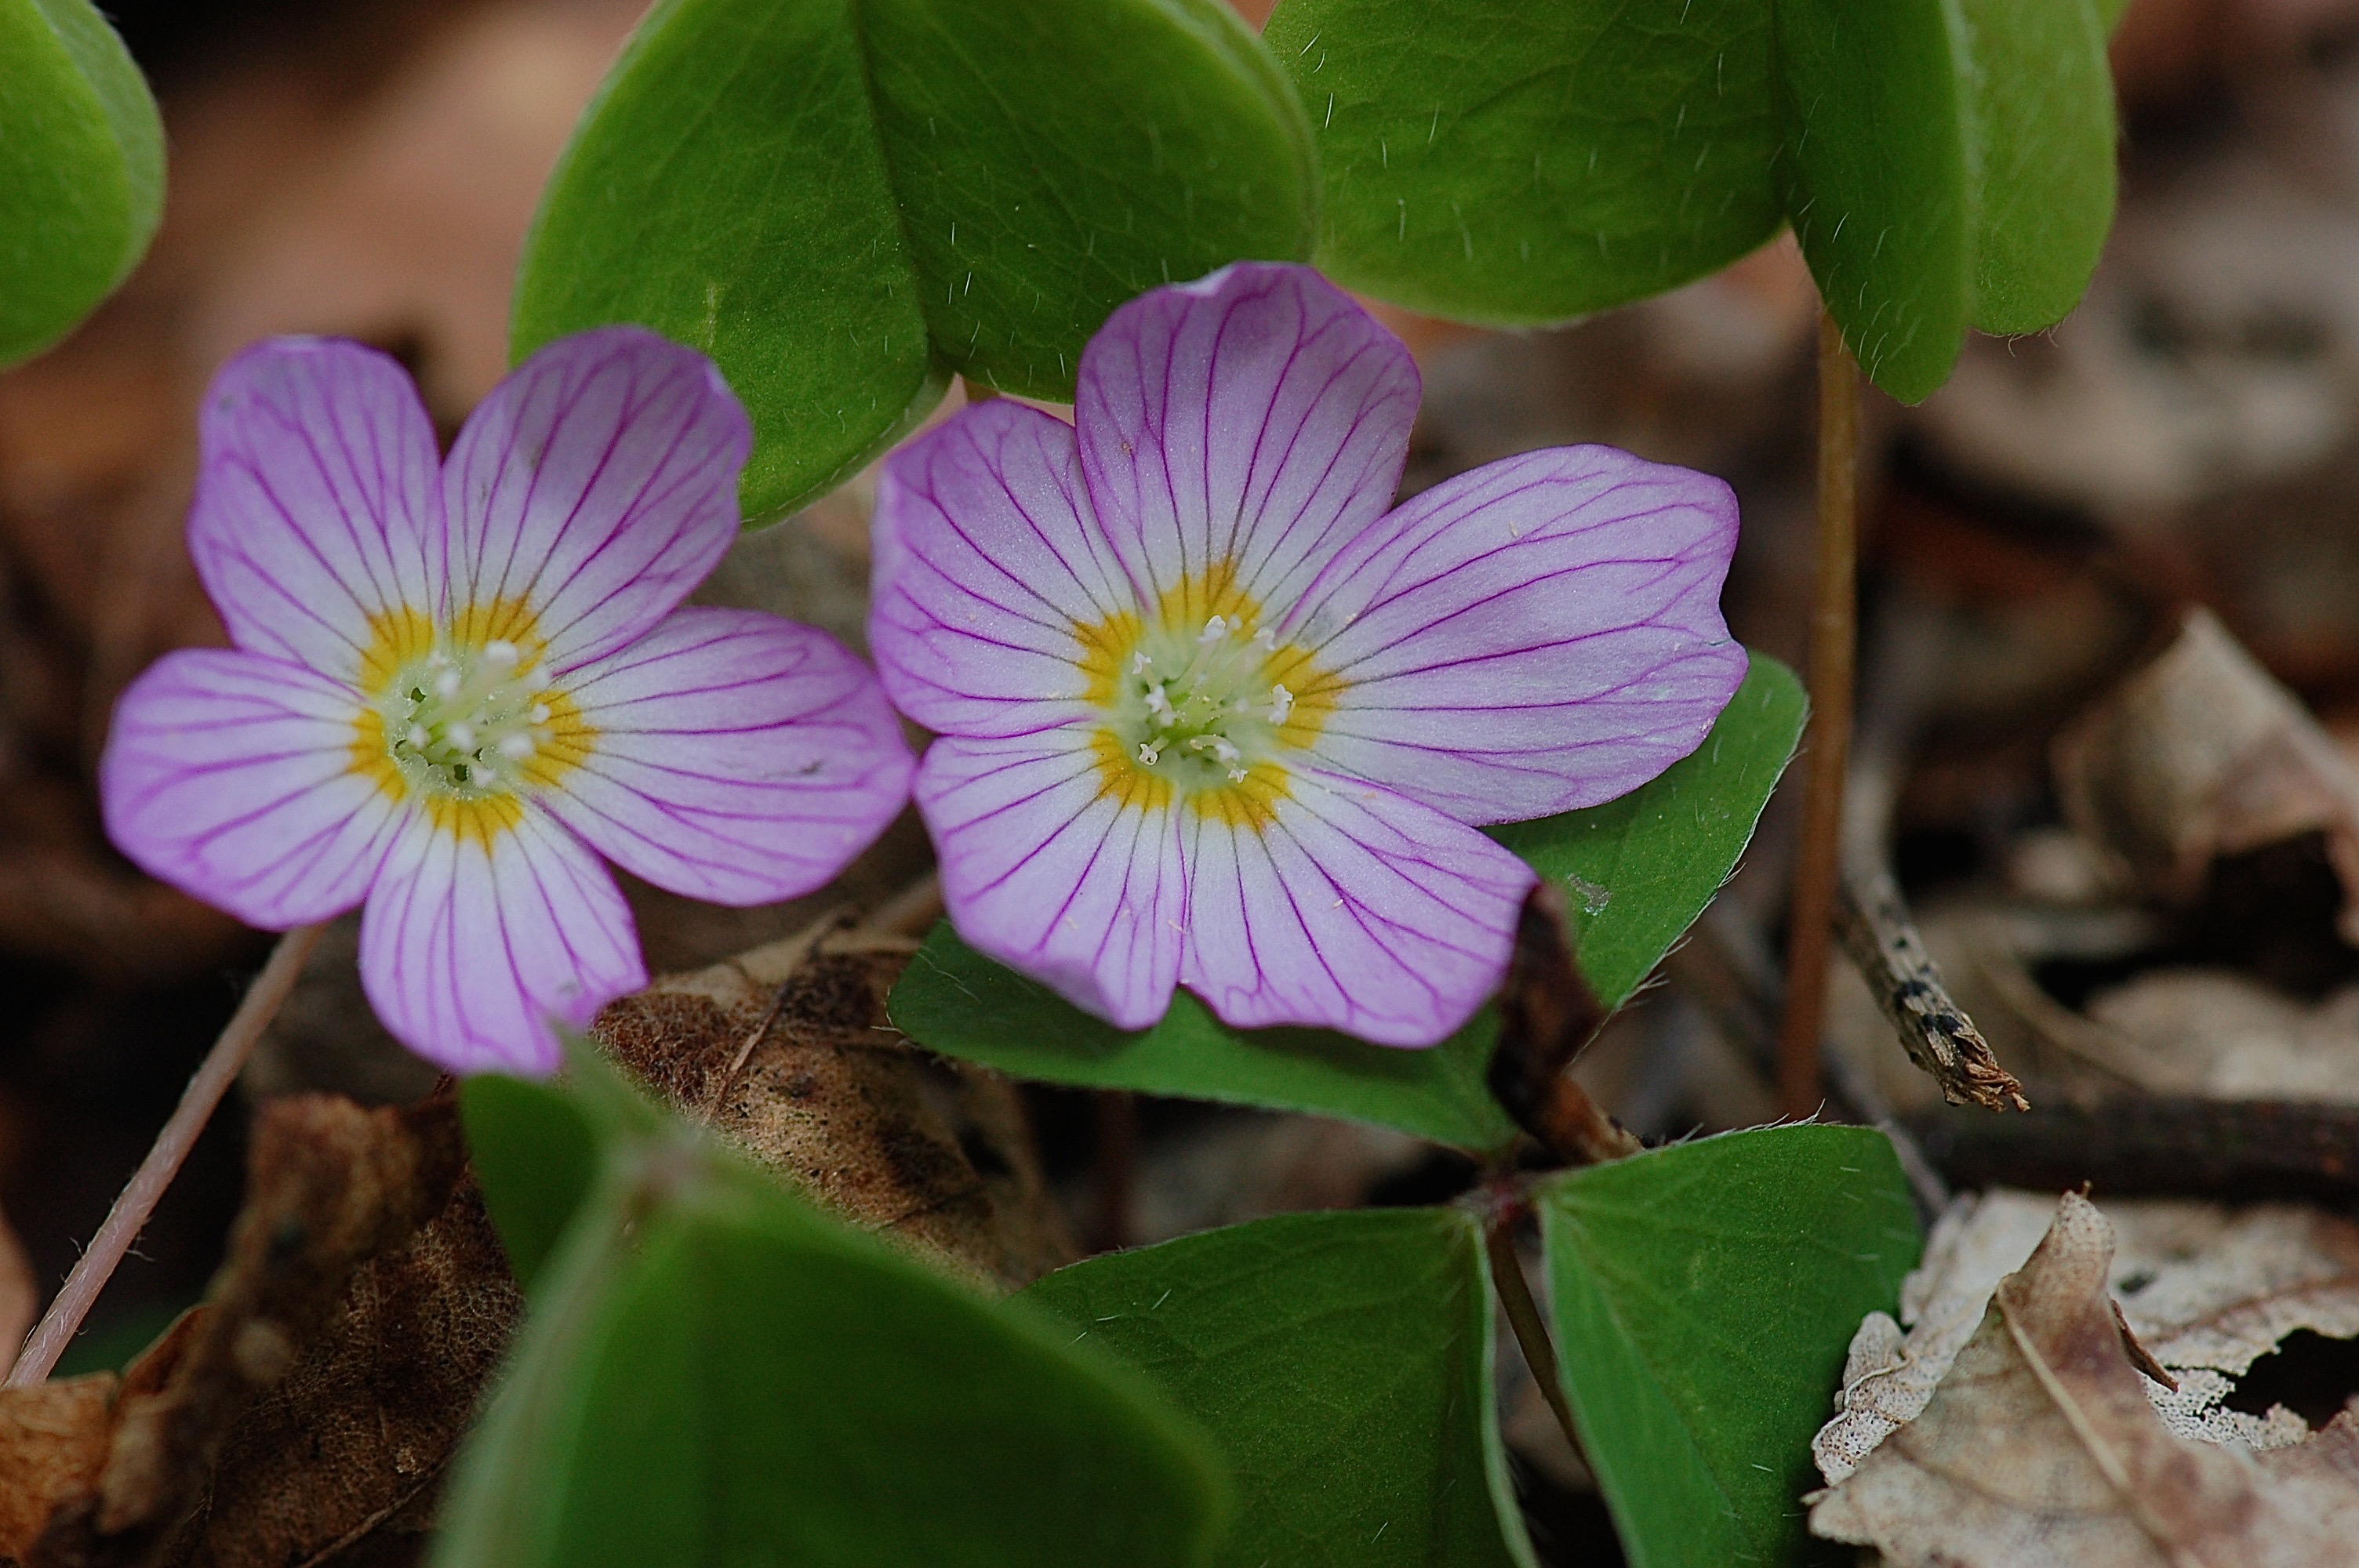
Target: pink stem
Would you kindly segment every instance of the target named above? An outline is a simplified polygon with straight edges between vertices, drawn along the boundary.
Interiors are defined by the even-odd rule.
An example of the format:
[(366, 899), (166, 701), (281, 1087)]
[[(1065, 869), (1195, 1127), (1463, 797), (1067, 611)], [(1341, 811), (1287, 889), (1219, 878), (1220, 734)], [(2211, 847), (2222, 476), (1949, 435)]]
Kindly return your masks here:
[(227, 1025), (190, 1082), (178, 1107), (28, 1338), (5, 1380), (8, 1387), (29, 1386), (45, 1380), (141, 1230), (260, 1037), (287, 998), (324, 926), (299, 926), (283, 935)]

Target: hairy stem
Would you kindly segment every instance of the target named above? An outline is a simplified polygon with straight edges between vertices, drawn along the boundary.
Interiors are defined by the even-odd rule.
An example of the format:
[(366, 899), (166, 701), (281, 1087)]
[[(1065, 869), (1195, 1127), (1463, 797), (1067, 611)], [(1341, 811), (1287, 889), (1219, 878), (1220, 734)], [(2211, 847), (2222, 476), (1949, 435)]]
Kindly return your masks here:
[(27, 1340), (7, 1376), (6, 1386), (28, 1386), (45, 1380), (136, 1238), (260, 1037), (287, 998), (324, 926), (299, 926), (283, 935), (241, 1003), (190, 1082), (179, 1103)]
[(1855, 625), (1857, 432), (1857, 369), (1833, 319), (1822, 307), (1820, 322), (1818, 501), (1815, 604), (1810, 633), (1809, 685), (1812, 708), (1808, 730), (1803, 826), (1791, 892), (1785, 1009), (1778, 1039), (1777, 1086), (1782, 1110), (1803, 1118), (1817, 1111), (1821, 1097), (1820, 1045), (1824, 1015), (1825, 979), (1838, 881), (1843, 797), (1852, 721)]
[(1523, 1271), (1513, 1238), (1513, 1212), (1503, 1205), (1484, 1224), (1485, 1247), (1495, 1287), (1513, 1333), (1544, 1399), (1574, 1451), (1587, 1462), (1562, 1387), (1556, 1355), (1538, 1307)]

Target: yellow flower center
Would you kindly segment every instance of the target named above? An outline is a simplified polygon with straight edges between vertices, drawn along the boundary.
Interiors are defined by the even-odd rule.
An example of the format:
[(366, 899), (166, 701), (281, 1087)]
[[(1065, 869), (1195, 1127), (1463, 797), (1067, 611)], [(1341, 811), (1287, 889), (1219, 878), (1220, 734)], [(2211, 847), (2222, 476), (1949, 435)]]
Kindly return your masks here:
[(1234, 570), (1225, 564), (1166, 593), (1151, 619), (1126, 612), (1079, 632), (1092, 681), (1090, 695), (1105, 715), (1096, 743), (1103, 787), (1138, 805), (1162, 805), (1175, 793), (1203, 814), (1258, 822), (1285, 790), (1283, 759), (1310, 743), (1332, 701), (1329, 684), (1303, 648), (1280, 643), (1254, 601), (1234, 587)]
[(440, 825), (467, 836), (485, 837), (517, 821), (523, 791), (551, 785), (586, 756), (594, 733), (565, 694), (538, 676), (541, 646), (528, 612), (519, 605), (504, 604), (462, 615), (456, 624), (439, 628), (413, 611), (382, 617), (361, 664), (360, 683), (364, 698), (353, 751), (353, 765), (394, 798), (419, 797)]

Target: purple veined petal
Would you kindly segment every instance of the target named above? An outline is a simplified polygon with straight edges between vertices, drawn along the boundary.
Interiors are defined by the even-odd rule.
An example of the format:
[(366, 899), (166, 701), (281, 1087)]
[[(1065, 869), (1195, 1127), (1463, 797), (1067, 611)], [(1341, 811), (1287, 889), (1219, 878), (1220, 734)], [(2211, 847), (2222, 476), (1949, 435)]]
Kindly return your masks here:
[(454, 621), (473, 611), (496, 633), (507, 622), (496, 612), (520, 602), (532, 611), (534, 633), (547, 644), (545, 667), (558, 676), (618, 648), (652, 627), (712, 570), (738, 531), (737, 480), (752, 442), (749, 421), (719, 373), (703, 356), (638, 327), (607, 327), (560, 340), (542, 349), (494, 389), (466, 423), (443, 469), (442, 497), (450, 525), (448, 604)]
[(938, 738), (921, 761), (914, 793), (939, 852), (942, 890), (949, 915), (962, 937), (984, 955), (1042, 981), (1077, 1006), (1125, 1030), (1149, 1027), (1167, 1011), (1180, 966), (1185, 892), (1172, 809), (1167, 802), (1125, 800), (1103, 789), (1099, 762), (1086, 732), (1077, 728), (1024, 738)]
[(550, 818), (527, 808), (497, 831), (460, 833), (434, 826), (423, 811), (410, 816), (394, 843), (364, 909), (358, 960), (364, 989), (387, 1030), (419, 1056), (458, 1074), (495, 1071), (538, 1076), (556, 1070), (560, 1052), (550, 1021), (582, 1028), (610, 1000), (643, 986), (647, 979), (631, 915), (609, 871), (589, 848)]
[(1097, 665), (1120, 652), (1089, 634), (1137, 611), (1137, 598), (1089, 506), (1071, 429), (1052, 416), (1004, 399), (972, 406), (895, 452), (884, 467), (875, 506), (870, 644), (895, 703), (916, 721), (941, 733), (1010, 736), (1037, 730), (1078, 718)]
[(195, 568), (237, 646), (352, 681), (388, 611), (428, 605), (441, 528), (434, 432), (408, 373), (388, 356), (352, 342), (288, 337), (263, 342), (230, 361), (212, 381), (200, 419), (201, 460), (187, 535)]
[(1419, 395), (1419, 375), (1408, 350), (1351, 298), (1303, 265), (1239, 262), (1192, 284), (1153, 290), (1117, 309), (1083, 351), (1079, 369), (1075, 420), (1091, 500), (1135, 579), (1157, 596), (1230, 567), (1230, 586), (1275, 613), (1348, 541), (1386, 512), (1397, 491)]
[(1696, 749), (1744, 677), (1748, 660), (1725, 626), (1718, 600), (1738, 534), (1735, 499), (1722, 481), (1598, 446), (1542, 450), (1500, 460), (1423, 492), (1345, 550), (1290, 615), (1283, 633), (1310, 646), (1332, 707), (1313, 746), (1322, 762), (1402, 792), (1470, 824), (1520, 820), (1598, 804), (1628, 793)]
[(329, 918), (360, 903), (407, 810), (395, 785), (354, 763), (359, 706), (348, 687), (296, 665), (244, 652), (209, 649), (169, 653), (136, 678), (119, 700), (100, 771), (101, 800), (109, 836), (128, 859), (157, 878), (262, 929), (284, 929)]
[(586, 758), (541, 799), (545, 808), (612, 861), (660, 887), (708, 902), (743, 905), (791, 899), (826, 883), (881, 833), (906, 803), (914, 761), (875, 674), (827, 634), (756, 611), (691, 607), (675, 611), (645, 638), (583, 670), (567, 693), (595, 734)]
[(1537, 879), (1526, 864), (1482, 835), (1405, 796), (1338, 775), (1297, 769), (1260, 824), (1188, 811), (1180, 827), (1190, 894), (1180, 980), (1232, 1027), (1328, 1026), (1378, 1044), (1416, 1048), (1438, 1044), (1465, 1022), (1504, 978), (1521, 899)]

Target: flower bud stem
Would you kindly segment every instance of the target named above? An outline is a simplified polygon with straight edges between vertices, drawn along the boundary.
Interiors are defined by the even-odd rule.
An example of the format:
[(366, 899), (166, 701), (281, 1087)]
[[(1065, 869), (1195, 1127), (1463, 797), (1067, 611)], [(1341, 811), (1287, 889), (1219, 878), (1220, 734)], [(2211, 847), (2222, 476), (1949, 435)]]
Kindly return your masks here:
[(1816, 1114), (1821, 1099), (1820, 1053), (1824, 1014), (1826, 977), (1838, 878), (1842, 817), (1853, 713), (1856, 605), (1857, 370), (1837, 324), (1822, 306), (1820, 321), (1818, 495), (1815, 607), (1810, 629), (1809, 687), (1811, 708), (1805, 742), (1804, 818), (1793, 878), (1789, 912), (1786, 1003), (1778, 1038), (1777, 1088), (1783, 1113), (1799, 1119)]
[(233, 1016), (188, 1085), (180, 1101), (24, 1346), (5, 1380), (7, 1387), (33, 1386), (45, 1380), (134, 1242), (262, 1034), (285, 1000), (325, 927), (316, 925), (293, 928), (282, 936)]

